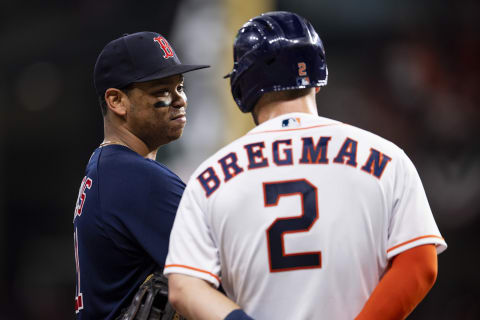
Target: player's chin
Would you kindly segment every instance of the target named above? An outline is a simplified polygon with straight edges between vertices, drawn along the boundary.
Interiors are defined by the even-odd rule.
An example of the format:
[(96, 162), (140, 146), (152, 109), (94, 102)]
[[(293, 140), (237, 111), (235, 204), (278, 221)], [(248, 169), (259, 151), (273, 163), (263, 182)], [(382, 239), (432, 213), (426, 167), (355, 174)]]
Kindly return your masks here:
[(170, 121), (169, 124), (169, 129), (170, 133), (174, 134), (178, 134), (179, 133), (181, 135), (185, 127), (186, 123), (186, 119), (185, 117), (181, 117)]
[(183, 127), (184, 129), (183, 125), (181, 128), (172, 128), (169, 132), (169, 140), (171, 141), (179, 139), (182, 136), (183, 132)]

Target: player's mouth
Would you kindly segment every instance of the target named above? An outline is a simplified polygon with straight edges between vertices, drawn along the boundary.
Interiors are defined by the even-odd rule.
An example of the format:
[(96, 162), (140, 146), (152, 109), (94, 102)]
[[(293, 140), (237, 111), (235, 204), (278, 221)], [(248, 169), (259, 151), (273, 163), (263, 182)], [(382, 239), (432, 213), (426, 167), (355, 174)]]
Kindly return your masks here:
[(171, 118), (171, 121), (173, 121), (177, 123), (182, 124), (186, 123), (186, 115), (185, 113), (181, 113), (177, 115), (176, 115)]

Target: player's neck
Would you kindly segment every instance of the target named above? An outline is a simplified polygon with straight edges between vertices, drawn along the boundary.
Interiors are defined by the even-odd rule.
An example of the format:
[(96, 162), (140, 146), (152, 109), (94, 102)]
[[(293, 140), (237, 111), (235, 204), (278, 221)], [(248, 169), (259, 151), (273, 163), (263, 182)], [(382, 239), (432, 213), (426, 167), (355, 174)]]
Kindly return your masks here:
[(317, 107), (314, 93), (300, 97), (290, 100), (276, 100), (264, 101), (260, 100), (255, 107), (254, 114), (259, 125), (264, 122), (287, 113), (297, 112), (318, 115)]
[(146, 158), (155, 159), (156, 153), (157, 150), (149, 150), (148, 146), (140, 139), (131, 132), (122, 126), (116, 126), (112, 124), (109, 120), (105, 118), (104, 121), (104, 140), (102, 143), (103, 145), (116, 144), (123, 145), (134, 151), (142, 156)]

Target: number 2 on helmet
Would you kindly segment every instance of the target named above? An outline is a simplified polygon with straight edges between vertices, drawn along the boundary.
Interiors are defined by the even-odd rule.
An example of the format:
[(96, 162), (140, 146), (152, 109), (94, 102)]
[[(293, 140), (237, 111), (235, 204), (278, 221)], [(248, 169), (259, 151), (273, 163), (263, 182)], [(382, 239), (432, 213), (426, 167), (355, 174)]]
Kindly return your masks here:
[(307, 69), (306, 63), (304, 62), (298, 62), (297, 67), (298, 65), (298, 75), (304, 77), (302, 76), (307, 76), (306, 67)]

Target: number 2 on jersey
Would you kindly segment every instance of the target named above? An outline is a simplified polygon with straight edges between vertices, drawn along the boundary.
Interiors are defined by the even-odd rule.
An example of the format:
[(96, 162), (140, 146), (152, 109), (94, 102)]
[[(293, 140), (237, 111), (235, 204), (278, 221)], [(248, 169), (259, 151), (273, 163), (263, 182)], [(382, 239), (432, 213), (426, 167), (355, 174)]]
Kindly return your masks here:
[(285, 254), (284, 235), (287, 233), (308, 232), (318, 218), (317, 188), (305, 179), (263, 183), (264, 202), (265, 207), (273, 207), (278, 205), (280, 197), (300, 195), (302, 212), (300, 216), (278, 218), (266, 229), (270, 269), (271, 272), (278, 272), (304, 269), (321, 268), (321, 252), (302, 252)]

